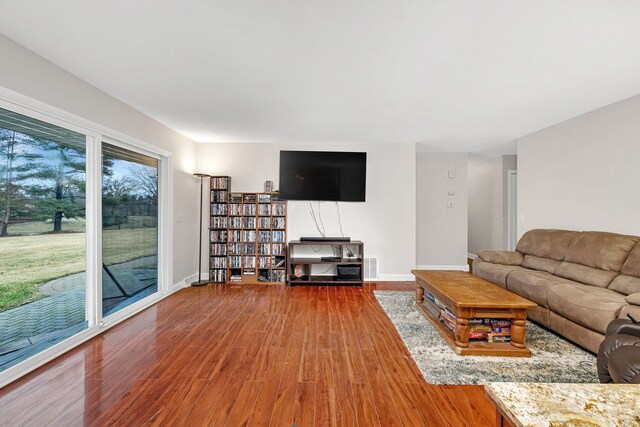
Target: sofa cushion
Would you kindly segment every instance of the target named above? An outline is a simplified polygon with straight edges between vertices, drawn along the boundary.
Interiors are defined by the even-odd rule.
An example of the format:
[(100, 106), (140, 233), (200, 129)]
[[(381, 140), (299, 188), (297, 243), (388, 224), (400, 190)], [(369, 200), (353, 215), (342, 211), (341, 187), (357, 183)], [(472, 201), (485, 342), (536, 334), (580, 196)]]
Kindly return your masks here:
[(618, 273), (614, 271), (606, 271), (575, 263), (567, 262), (565, 261), (560, 264), (554, 273), (558, 276), (589, 285), (601, 287), (608, 287), (617, 275), (618, 277)]
[(517, 266), (521, 265), (524, 256), (520, 253), (515, 251), (500, 251), (482, 250), (478, 252), (478, 256), (485, 261), (490, 262), (495, 264), (508, 265), (513, 265)]
[(542, 258), (549, 258), (561, 261), (564, 259), (565, 253), (572, 241), (579, 233), (575, 231), (559, 230), (535, 229), (527, 232), (522, 236), (517, 245), (516, 250), (525, 255), (533, 255)]
[(602, 270), (620, 272), (631, 251), (636, 245), (639, 238), (635, 236), (629, 236), (611, 233), (601, 232), (581, 232), (571, 243), (565, 254), (564, 261), (582, 265)]
[(553, 312), (589, 329), (604, 334), (610, 321), (617, 318), (622, 307), (626, 306), (625, 296), (609, 289), (602, 288), (576, 283), (564, 283), (550, 287), (547, 295), (549, 307)]
[(626, 296), (625, 300), (628, 304), (640, 306), (640, 293), (636, 293)]
[(561, 262), (550, 258), (545, 258), (539, 257), (532, 255), (525, 255), (522, 264), (523, 267), (531, 269), (541, 271), (545, 271), (554, 274), (557, 268)]
[(483, 262), (474, 266), (474, 275), (504, 288), (506, 288), (507, 277), (514, 271), (527, 271), (523, 268), (518, 266), (501, 265), (488, 262)]
[(640, 278), (640, 241), (631, 251), (628, 256), (625, 262), (621, 271), (622, 274), (635, 277)]
[(608, 289), (621, 293), (626, 295), (633, 294), (640, 292), (640, 278), (623, 274), (617, 276), (608, 287)]
[(524, 269), (521, 271), (515, 271), (510, 274), (507, 279), (507, 288), (508, 290), (532, 301), (543, 307), (548, 308), (547, 295), (548, 290), (552, 287), (559, 284), (569, 284), (574, 282), (555, 276), (547, 272), (528, 270)]

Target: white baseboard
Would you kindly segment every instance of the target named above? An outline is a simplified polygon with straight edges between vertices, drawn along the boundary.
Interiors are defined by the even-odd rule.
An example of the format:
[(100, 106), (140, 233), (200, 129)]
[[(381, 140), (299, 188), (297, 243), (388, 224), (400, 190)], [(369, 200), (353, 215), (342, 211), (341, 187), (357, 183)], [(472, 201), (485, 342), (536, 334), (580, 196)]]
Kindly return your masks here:
[(418, 265), (416, 266), (416, 270), (443, 270), (464, 271), (468, 272), (469, 268), (467, 264), (463, 265)]
[[(188, 276), (174, 284), (173, 285), (173, 289), (171, 293), (177, 292), (181, 289), (188, 287), (193, 281), (197, 280), (198, 275), (199, 274), (195, 273), (189, 276)], [(209, 277), (207, 276), (202, 276), (205, 277)], [(208, 271), (207, 274), (208, 276)]]
[(371, 279), (365, 280), (369, 282), (384, 281), (414, 281), (415, 277), (411, 274), (380, 274), (378, 279)]

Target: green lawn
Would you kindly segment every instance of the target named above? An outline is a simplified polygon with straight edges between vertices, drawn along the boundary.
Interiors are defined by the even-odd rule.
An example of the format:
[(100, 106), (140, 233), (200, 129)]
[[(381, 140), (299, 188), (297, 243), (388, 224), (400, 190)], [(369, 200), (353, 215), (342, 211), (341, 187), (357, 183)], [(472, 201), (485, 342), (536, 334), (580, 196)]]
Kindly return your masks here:
[[(0, 238), (0, 312), (39, 299), (44, 296), (37, 291), (38, 287), (51, 280), (86, 270), (85, 269), (85, 232), (80, 233), (69, 233), (13, 236)], [(157, 232), (155, 228), (141, 228), (139, 229), (106, 230), (103, 234), (103, 253), (106, 264), (115, 264), (155, 254), (157, 249), (156, 238)], [(10, 226), (10, 233), (13, 227), (24, 226), (24, 230), (34, 230), (38, 227), (32, 223)], [(84, 232), (84, 220), (81, 228)]]
[[(34, 235), (46, 233), (53, 231), (53, 222), (49, 220), (47, 221), (37, 221), (15, 224), (9, 223), (8, 231), (9, 236), (30, 235)], [(78, 232), (85, 233), (85, 226), (86, 222), (84, 218), (72, 219), (63, 218), (62, 223), (62, 228), (63, 232)]]

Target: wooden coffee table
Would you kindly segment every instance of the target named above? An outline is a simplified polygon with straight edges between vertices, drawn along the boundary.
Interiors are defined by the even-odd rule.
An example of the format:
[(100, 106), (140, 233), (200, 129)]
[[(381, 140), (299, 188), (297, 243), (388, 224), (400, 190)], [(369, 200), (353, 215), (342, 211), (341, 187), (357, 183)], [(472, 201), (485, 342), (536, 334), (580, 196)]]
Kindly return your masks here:
[[(411, 270), (416, 279), (416, 298), (417, 306), (425, 316), (436, 328), (456, 353), (460, 355), (493, 356), (530, 357), (531, 353), (525, 343), (525, 328), (528, 309), (536, 307), (536, 304), (509, 291), (465, 272), (459, 271), (439, 271)], [(505, 319), (511, 321), (510, 331), (511, 335), (511, 343), (498, 343), (469, 340), (469, 320), (475, 318)], [(429, 300), (424, 299), (423, 290), (427, 291), (454, 313), (456, 317), (455, 334), (437, 319), (435, 312), (439, 309)]]

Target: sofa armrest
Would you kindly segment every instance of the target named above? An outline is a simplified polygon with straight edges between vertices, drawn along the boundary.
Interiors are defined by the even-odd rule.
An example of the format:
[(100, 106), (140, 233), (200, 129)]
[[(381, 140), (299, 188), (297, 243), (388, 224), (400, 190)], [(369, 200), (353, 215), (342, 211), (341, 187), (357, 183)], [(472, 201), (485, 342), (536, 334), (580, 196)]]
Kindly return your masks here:
[(498, 251), (482, 250), (478, 252), (478, 256), (484, 261), (489, 262), (496, 264), (507, 265), (519, 266), (522, 264), (524, 257), (520, 252), (514, 251)]
[(606, 331), (606, 336), (616, 335), (621, 334), (630, 335), (640, 337), (640, 324), (636, 324), (626, 319), (615, 319), (608, 324)]
[(626, 297), (625, 300), (628, 304), (640, 306), (640, 293), (633, 293), (635, 294), (631, 294)]

